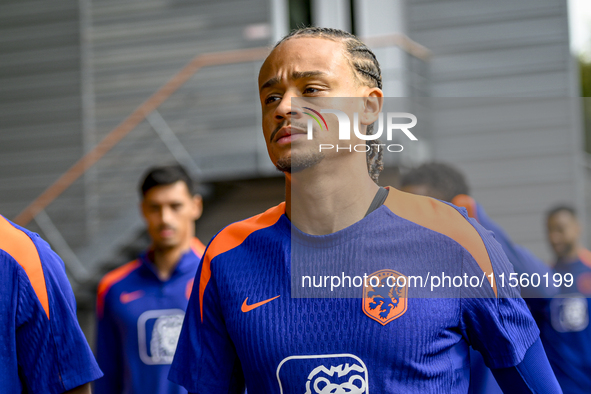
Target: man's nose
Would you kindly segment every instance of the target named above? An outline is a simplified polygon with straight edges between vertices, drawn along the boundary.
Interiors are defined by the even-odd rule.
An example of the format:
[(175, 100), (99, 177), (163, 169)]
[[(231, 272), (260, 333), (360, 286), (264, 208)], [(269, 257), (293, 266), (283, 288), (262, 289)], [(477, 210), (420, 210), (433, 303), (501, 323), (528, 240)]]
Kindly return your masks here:
[(173, 217), (173, 212), (171, 208), (167, 207), (163, 207), (161, 213), (161, 218), (162, 224), (168, 225), (170, 224)]
[(303, 116), (303, 111), (302, 107), (298, 104), (298, 95), (294, 93), (287, 91), (283, 96), (280, 103), (277, 107), (275, 116), (277, 120), (289, 119), (299, 118)]

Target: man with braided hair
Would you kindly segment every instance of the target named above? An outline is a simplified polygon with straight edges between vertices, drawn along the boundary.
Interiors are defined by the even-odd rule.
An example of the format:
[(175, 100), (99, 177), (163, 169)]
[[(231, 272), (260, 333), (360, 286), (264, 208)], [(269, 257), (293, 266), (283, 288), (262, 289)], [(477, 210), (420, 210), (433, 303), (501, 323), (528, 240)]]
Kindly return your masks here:
[[(453, 206), (428, 198), (379, 187), (375, 182), (382, 164), (379, 154), (347, 150), (319, 152), (318, 143), (338, 144), (336, 116), (327, 115), (325, 129), (314, 127), (311, 140), (302, 126), (306, 109), (316, 111), (322, 103), (341, 103), (339, 111), (358, 114), (352, 143), (366, 143), (369, 126), (378, 119), (382, 106), (381, 75), (379, 65), (370, 49), (353, 35), (336, 29), (308, 28), (296, 30), (277, 44), (260, 68), (259, 83), (263, 132), (271, 160), (286, 178), (286, 202), (252, 218), (232, 224), (220, 231), (208, 245), (196, 277), (169, 377), (192, 393), (241, 393), (246, 386), (251, 393), (467, 393), (470, 378), (469, 345), (480, 351), (507, 393), (557, 393), (561, 392), (549, 366), (533, 320), (517, 291), (485, 283), (481, 288), (463, 287), (448, 289), (436, 297), (426, 289), (410, 287), (405, 280), (425, 278), (428, 272), (459, 276), (467, 273), (489, 278), (512, 271), (506, 257), (489, 233)], [(338, 274), (339, 284), (334, 288), (336, 275), (308, 275), (314, 271)]]

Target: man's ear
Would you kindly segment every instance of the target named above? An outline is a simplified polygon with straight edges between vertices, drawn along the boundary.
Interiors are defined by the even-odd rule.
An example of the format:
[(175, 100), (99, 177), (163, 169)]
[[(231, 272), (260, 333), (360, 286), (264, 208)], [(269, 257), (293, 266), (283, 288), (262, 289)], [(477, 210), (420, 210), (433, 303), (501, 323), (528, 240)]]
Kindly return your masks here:
[(203, 203), (201, 195), (197, 194), (191, 199), (193, 200), (194, 210), (194, 220), (198, 220), (202, 215), (203, 209)]
[(371, 88), (368, 96), (363, 98), (363, 111), (359, 114), (360, 118), (360, 123), (364, 125), (369, 125), (374, 123), (378, 118), (383, 106), (383, 93), (380, 89), (376, 88)]

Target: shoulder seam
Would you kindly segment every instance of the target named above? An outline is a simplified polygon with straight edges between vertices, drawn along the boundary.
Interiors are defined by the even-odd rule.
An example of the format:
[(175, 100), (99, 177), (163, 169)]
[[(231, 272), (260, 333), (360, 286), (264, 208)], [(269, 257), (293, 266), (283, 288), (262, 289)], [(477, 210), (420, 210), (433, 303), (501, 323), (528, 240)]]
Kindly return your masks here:
[(0, 216), (0, 229), (3, 235), (0, 239), (0, 248), (13, 258), (16, 262), (25, 272), (41, 305), (45, 312), (48, 319), (50, 318), (50, 314), (49, 299), (43, 266), (37, 246), (28, 233), (18, 228), (2, 216)]
[[(472, 222), (458, 209), (452, 205), (429, 197), (411, 195), (392, 188), (384, 205), (395, 215), (424, 228), (441, 234), (453, 240), (469, 253), (484, 272), (494, 272), (489, 251), (483, 238)], [(494, 286), (495, 296), (497, 293), (496, 285)]]
[(104, 302), (107, 294), (112, 287), (127, 277), (141, 265), (139, 259), (136, 259), (121, 266), (109, 272), (100, 280), (97, 291), (97, 313), (100, 319), (102, 316), (104, 309)]
[(270, 227), (276, 223), (285, 212), (285, 203), (280, 204), (264, 212), (245, 220), (233, 223), (223, 229), (211, 240), (203, 257), (199, 282), (199, 297), (201, 321), (203, 321), (203, 296), (208, 283), (211, 277), (211, 262), (214, 258), (235, 248), (241, 245), (250, 235), (259, 230)]

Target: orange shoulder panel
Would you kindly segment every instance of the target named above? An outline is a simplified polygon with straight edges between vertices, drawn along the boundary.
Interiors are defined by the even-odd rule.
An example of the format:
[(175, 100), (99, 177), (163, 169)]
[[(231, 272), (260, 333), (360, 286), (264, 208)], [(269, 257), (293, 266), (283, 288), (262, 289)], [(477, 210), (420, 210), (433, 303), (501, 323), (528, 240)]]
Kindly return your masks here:
[(191, 243), (191, 247), (196, 255), (201, 258), (203, 255), (205, 251), (206, 247), (198, 238), (194, 237)]
[[(415, 195), (399, 191), (393, 187), (389, 187), (389, 194), (384, 204), (396, 215), (453, 239), (468, 251), (488, 277), (493, 271), (492, 264), (487, 250), (479, 233), (456, 209), (433, 198)], [(493, 291), (497, 294), (496, 284), (493, 284)]]
[(258, 230), (271, 226), (276, 223), (285, 211), (285, 203), (283, 202), (261, 214), (239, 222), (234, 223), (228, 226), (217, 235), (211, 242), (202, 262), (202, 267), (199, 284), (200, 310), (201, 321), (203, 322), (203, 298), (206, 287), (211, 277), (211, 260), (218, 255), (228, 251), (240, 245), (249, 235)]
[(138, 268), (141, 264), (139, 260), (134, 260), (119, 267), (107, 273), (99, 283), (98, 287), (97, 296), (97, 313), (99, 317), (102, 317), (104, 309), (104, 302), (106, 295), (108, 291), (112, 286), (120, 281), (129, 275), (133, 271)]
[(13, 257), (24, 270), (27, 275), (36, 294), (49, 320), (50, 315), (47, 289), (40, 257), (35, 245), (28, 235), (11, 225), (4, 217), (0, 216), (0, 248)]
[(584, 248), (581, 248), (578, 253), (579, 259), (587, 266), (591, 268), (591, 251), (588, 250)]

